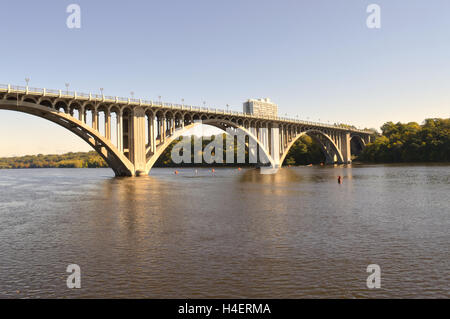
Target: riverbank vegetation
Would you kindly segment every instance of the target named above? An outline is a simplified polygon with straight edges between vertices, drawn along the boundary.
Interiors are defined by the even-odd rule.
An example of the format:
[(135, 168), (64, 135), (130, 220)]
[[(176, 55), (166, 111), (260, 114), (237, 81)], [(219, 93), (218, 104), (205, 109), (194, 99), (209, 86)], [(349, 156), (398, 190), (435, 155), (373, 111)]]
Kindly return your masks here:
[(325, 162), (325, 156), (319, 144), (313, 139), (307, 135), (303, 135), (297, 140), (289, 151), (282, 165), (291, 165), (295, 166), (300, 165), (319, 164)]
[(30, 155), (18, 157), (14, 157), (0, 158), (0, 169), (25, 168), (91, 168), (108, 167), (105, 161), (94, 150), (89, 152), (80, 152), (57, 155)]
[(357, 158), (358, 161), (380, 163), (424, 162), (450, 162), (450, 119), (444, 119), (437, 118), (433, 119), (426, 119), (422, 125), (414, 122), (404, 124), (400, 123), (387, 122), (381, 128), (382, 132), (382, 136), (377, 136), (373, 142), (368, 144)]

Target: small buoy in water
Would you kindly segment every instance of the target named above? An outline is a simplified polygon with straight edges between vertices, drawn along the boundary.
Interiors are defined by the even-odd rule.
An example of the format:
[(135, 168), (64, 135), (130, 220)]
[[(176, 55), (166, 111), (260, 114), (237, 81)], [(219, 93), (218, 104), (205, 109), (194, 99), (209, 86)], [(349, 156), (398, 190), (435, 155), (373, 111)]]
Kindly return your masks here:
[(177, 175), (178, 175), (178, 171), (176, 169), (174, 173)]
[(325, 165), (323, 164), (325, 163), (320, 163), (321, 166)]
[(213, 167), (212, 172), (213, 173), (215, 173), (215, 169)]
[(238, 171), (241, 171), (241, 169), (242, 168), (238, 167)]
[(342, 177), (340, 176), (338, 176), (338, 184), (342, 184)]

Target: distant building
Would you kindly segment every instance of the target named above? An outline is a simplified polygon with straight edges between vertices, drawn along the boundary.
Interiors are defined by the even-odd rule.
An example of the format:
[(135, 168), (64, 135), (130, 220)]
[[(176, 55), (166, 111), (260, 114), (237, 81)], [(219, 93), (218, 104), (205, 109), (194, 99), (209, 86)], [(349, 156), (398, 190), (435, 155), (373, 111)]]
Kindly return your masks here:
[(263, 99), (250, 99), (247, 101), (243, 103), (243, 112), (245, 113), (254, 115), (259, 116), (278, 116), (278, 107), (275, 103), (271, 102), (269, 98), (265, 98)]

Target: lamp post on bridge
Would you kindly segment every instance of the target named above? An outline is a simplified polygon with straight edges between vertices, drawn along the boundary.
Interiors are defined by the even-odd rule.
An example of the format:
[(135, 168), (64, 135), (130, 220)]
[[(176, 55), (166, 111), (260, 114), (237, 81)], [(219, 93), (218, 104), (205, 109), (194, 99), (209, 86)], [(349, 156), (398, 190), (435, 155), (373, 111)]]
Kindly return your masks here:
[(227, 113), (229, 113), (229, 104), (226, 104), (227, 109)]
[(103, 94), (104, 88), (100, 88), (101, 94), (103, 98)]
[(69, 83), (65, 83), (66, 90), (66, 94), (69, 95), (69, 88), (70, 84)]
[(26, 84), (26, 90), (28, 94), (28, 86), (30, 79), (31, 78), (27, 77), (25, 78)]

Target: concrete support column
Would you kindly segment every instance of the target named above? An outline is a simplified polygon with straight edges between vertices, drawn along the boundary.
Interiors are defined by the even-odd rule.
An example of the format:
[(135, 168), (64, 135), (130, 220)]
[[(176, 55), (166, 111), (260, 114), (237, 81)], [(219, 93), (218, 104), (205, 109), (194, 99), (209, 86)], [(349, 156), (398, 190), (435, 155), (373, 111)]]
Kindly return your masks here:
[(343, 157), (344, 164), (345, 163), (351, 163), (351, 154), (350, 139), (351, 141), (350, 133), (344, 133), (344, 135), (342, 137), (341, 146), (340, 150)]
[(167, 126), (167, 122), (165, 117), (164, 116), (161, 120), (161, 142), (164, 143), (166, 139), (166, 132)]
[(265, 123), (263, 127), (264, 137), (264, 146), (267, 152), (269, 153), (269, 128), (268, 123)]
[(122, 114), (123, 113), (119, 112), (117, 114), (117, 124), (116, 122), (117, 128), (117, 147), (120, 152), (123, 153), (123, 125)]
[(85, 111), (84, 107), (81, 107), (79, 111), (79, 120), (83, 123), (85, 123)]
[(283, 138), (282, 133), (283, 128), (281, 126), (279, 129), (279, 140), (280, 154), (283, 154), (284, 152)]
[(134, 165), (137, 174), (145, 172), (146, 160), (146, 146), (145, 125), (146, 127), (145, 114), (144, 109), (140, 107), (136, 107), (133, 111), (131, 123), (131, 141), (130, 158)]
[(258, 129), (258, 140), (261, 146), (265, 148), (264, 142), (263, 125), (264, 124), (261, 124)]
[(156, 151), (156, 134), (155, 117), (153, 116), (151, 116), (151, 124), (150, 128), (151, 136), (150, 135), (151, 141), (151, 150), (154, 154)]
[(147, 132), (147, 138), (148, 142), (147, 146), (151, 148), (152, 144), (152, 122), (153, 118), (150, 114), (147, 118), (147, 124), (146, 122)]
[(272, 125), (268, 126), (268, 131), (267, 129), (268, 135), (268, 150), (269, 154), (273, 157), (273, 152), (271, 151), (273, 151), (272, 147), (273, 143), (272, 136)]
[(256, 125), (255, 127), (251, 127), (250, 129), (250, 133), (251, 132), (253, 136), (257, 137), (257, 130)]
[(98, 131), (99, 130), (98, 123), (98, 113), (96, 109), (94, 111), (93, 109), (92, 116), (92, 127), (96, 130)]
[(111, 115), (109, 111), (105, 111), (105, 136), (107, 140), (111, 140)]
[(270, 152), (273, 160), (276, 167), (280, 167), (282, 163), (280, 163), (280, 137), (278, 124), (273, 123), (271, 129), (270, 135), (271, 141), (271, 148)]

